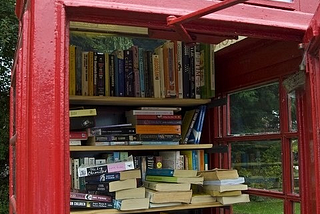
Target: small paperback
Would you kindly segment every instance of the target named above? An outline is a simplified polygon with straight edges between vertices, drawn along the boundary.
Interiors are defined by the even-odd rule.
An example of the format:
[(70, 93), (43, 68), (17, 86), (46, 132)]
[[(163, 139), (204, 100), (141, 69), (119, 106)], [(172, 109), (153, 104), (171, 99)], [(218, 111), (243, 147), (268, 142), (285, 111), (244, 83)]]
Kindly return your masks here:
[(214, 180), (208, 180), (204, 181), (204, 185), (230, 185), (241, 184), (245, 182), (245, 181), (244, 177), (240, 177), (235, 179), (230, 179)]
[(149, 199), (147, 198), (138, 198), (134, 199), (130, 199), (118, 200), (114, 200), (114, 208), (118, 210), (125, 211), (133, 210), (148, 209), (149, 207)]
[(105, 209), (107, 208), (112, 209), (114, 204), (113, 202), (101, 202), (93, 201), (79, 200), (75, 200), (71, 199), (70, 202), (70, 208), (98, 208)]
[(83, 200), (94, 201), (108, 202), (112, 202), (112, 200), (113, 200), (111, 196), (103, 195), (99, 195), (83, 193), (71, 192), (70, 193), (70, 198), (73, 199)]

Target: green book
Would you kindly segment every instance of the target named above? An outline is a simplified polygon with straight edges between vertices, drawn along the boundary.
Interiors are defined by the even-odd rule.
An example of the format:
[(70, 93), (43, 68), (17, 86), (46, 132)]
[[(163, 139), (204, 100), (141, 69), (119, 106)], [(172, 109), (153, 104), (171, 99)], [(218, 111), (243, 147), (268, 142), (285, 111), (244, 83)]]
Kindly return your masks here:
[(171, 177), (167, 176), (163, 176), (147, 175), (146, 177), (146, 181), (160, 182), (177, 183), (182, 183), (199, 184), (203, 185), (204, 178), (202, 177), (177, 177), (173, 176)]

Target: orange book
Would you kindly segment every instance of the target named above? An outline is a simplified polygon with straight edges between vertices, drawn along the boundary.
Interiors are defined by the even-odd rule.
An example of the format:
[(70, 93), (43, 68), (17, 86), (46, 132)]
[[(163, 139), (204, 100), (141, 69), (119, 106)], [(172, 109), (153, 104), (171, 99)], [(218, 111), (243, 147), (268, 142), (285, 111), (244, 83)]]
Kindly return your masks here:
[(181, 125), (137, 125), (135, 126), (136, 130), (136, 134), (179, 134), (180, 136), (181, 132)]

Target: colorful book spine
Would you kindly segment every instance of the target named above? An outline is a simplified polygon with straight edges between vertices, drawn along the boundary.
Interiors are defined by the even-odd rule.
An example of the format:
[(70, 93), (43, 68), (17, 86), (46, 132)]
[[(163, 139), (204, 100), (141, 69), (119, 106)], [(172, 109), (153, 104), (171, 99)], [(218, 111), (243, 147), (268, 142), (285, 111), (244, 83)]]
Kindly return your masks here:
[(111, 173), (104, 173), (99, 175), (93, 176), (89, 176), (85, 177), (85, 181), (92, 184), (96, 183), (105, 182), (115, 181), (120, 180), (120, 173), (118, 172), (115, 172)]
[(134, 134), (136, 133), (136, 129), (133, 127), (120, 127), (118, 128), (95, 128), (90, 130), (90, 134), (93, 136), (107, 135), (114, 134)]
[(161, 114), (157, 115), (153, 115), (149, 114), (150, 115), (144, 114), (136, 114), (131, 116), (133, 120), (181, 120), (182, 118), (182, 116), (180, 115), (165, 115)]
[(200, 52), (201, 48), (200, 47), (200, 43), (196, 43), (194, 50), (195, 55), (194, 56), (194, 61), (195, 79), (195, 99), (200, 99), (201, 97), (201, 77), (200, 60)]
[(163, 169), (159, 169), (153, 168), (155, 169), (147, 169), (146, 171), (146, 175), (150, 175), (163, 176), (173, 176), (174, 172), (174, 169), (170, 169), (166, 168), (167, 169), (161, 168)]
[(181, 135), (181, 125), (136, 125), (135, 127), (137, 135), (138, 134), (177, 134)]
[(191, 79), (190, 72), (190, 47), (184, 43), (182, 43), (182, 61), (183, 79), (183, 98), (190, 98), (190, 77)]
[(94, 86), (93, 87), (94, 83), (94, 65), (93, 67), (94, 63), (94, 53), (91, 51), (89, 51), (88, 54), (88, 94), (89, 96), (93, 96), (94, 94), (93, 90)]
[(109, 76), (110, 88), (110, 96), (116, 96), (116, 92), (115, 81), (116, 81), (115, 76), (115, 56), (113, 54), (109, 54), (109, 70), (110, 78)]
[(137, 120), (132, 124), (139, 125), (181, 125), (181, 120)]
[(88, 194), (86, 193), (70, 192), (70, 198), (73, 199), (86, 200), (93, 201), (108, 202), (112, 202), (113, 198), (111, 196), (103, 195)]
[(178, 97), (179, 98), (183, 98), (183, 71), (182, 52), (183, 47), (182, 46), (182, 42), (180, 41), (176, 41), (175, 52), (176, 50), (175, 58), (176, 56), (176, 89), (177, 89), (176, 93)]
[(117, 57), (117, 62), (118, 66), (117, 69), (118, 73), (118, 78), (116, 83), (117, 83), (116, 87), (118, 88), (118, 96), (125, 96), (125, 79), (124, 62), (124, 51), (122, 50), (118, 50), (116, 51)]
[(104, 53), (97, 53), (97, 71), (96, 94), (98, 96), (105, 96), (105, 77), (105, 57)]
[(69, 117), (75, 117), (90, 116), (96, 116), (97, 114), (97, 113), (96, 109), (79, 109), (77, 110), (69, 110)]
[(179, 141), (181, 139), (181, 135), (177, 134), (139, 134), (141, 135), (137, 135), (139, 140), (144, 141)]
[(133, 141), (138, 139), (138, 138), (135, 134), (132, 134), (128, 135), (107, 135), (95, 136), (95, 140), (96, 142), (109, 141)]
[(104, 209), (108, 208), (111, 209), (113, 208), (114, 204), (113, 202), (103, 202), (93, 201), (75, 200), (70, 200), (70, 208), (88, 208), (92, 209), (93, 208), (97, 209), (100, 208)]

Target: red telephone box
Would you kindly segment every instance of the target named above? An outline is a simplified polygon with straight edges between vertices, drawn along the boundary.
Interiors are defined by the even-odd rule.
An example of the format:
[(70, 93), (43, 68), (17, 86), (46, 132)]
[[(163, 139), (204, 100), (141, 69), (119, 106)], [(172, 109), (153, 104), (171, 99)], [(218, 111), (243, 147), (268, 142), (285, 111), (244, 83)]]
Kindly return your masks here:
[[(10, 213), (51, 214), (70, 213), (69, 204), (70, 179), (69, 174), (69, 102), (68, 67), (69, 25), (70, 21), (136, 26), (148, 28), (148, 36), (152, 38), (167, 39), (177, 39), (189, 42), (204, 42), (217, 44), (226, 39), (244, 36), (256, 39), (264, 39), (282, 41), (290, 41), (303, 44), (304, 52), (299, 58), (307, 68), (303, 73), (305, 80), (302, 88), (297, 89), (297, 110), (299, 125), (298, 135), (299, 139), (300, 185), (300, 195), (296, 196), (257, 191), (260, 195), (267, 196), (271, 195), (284, 200), (284, 214), (293, 213), (291, 200), (301, 203), (301, 213), (320, 213), (320, 172), (319, 167), (320, 159), (320, 98), (319, 53), (319, 23), (320, 15), (317, 1), (303, 1), (283, 2), (262, 0), (244, 1), (229, 0), (223, 1), (142, 1), (134, 2), (125, 0), (107, 1), (74, 0), (52, 1), (47, 0), (35, 1), (26, 1), (18, 0), (16, 6), (16, 14), (20, 22), (19, 38), (14, 65), (12, 71), (10, 141)], [(262, 80), (269, 80), (278, 75), (274, 72), (261, 74), (255, 77), (243, 75), (236, 79), (224, 79), (224, 83), (217, 81), (217, 95), (225, 96), (226, 92), (256, 84)], [(213, 140), (218, 123), (215, 119), (207, 125), (205, 137), (214, 144), (219, 141)], [(222, 161), (221, 166), (230, 167), (230, 157), (224, 156)], [(223, 80), (223, 71), (217, 71), (217, 76)], [(218, 113), (213, 109), (210, 113), (216, 117)], [(237, 77), (237, 73), (230, 73), (231, 77)], [(234, 46), (229, 46), (231, 51)]]

